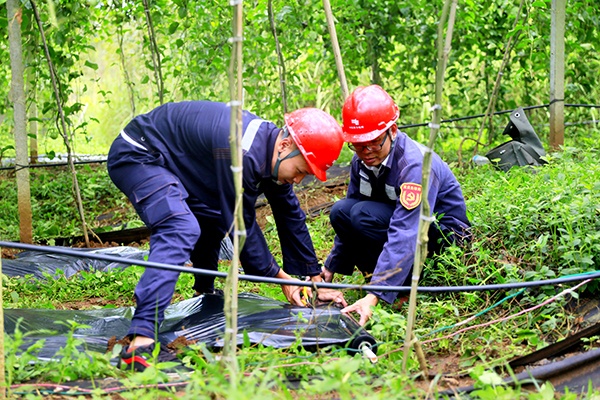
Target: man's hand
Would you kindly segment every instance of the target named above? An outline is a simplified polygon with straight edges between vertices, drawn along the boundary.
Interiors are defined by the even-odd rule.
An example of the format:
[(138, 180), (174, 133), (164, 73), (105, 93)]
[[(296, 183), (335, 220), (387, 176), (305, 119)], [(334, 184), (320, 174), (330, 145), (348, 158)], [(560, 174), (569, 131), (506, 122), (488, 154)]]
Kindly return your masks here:
[(324, 282), (331, 283), (333, 279), (335, 273), (329, 270), (324, 266), (322, 268), (322, 271), (320, 275)]
[[(322, 302), (328, 303), (333, 302), (344, 307), (348, 305), (343, 295), (340, 291), (334, 289), (326, 288), (319, 288), (317, 291), (317, 299)], [(311, 282), (323, 282), (321, 275), (320, 275), (310, 277)]]
[[(285, 285), (281, 284), (282, 291), (286, 298), (292, 305), (299, 306), (307, 306), (306, 301), (302, 297), (303, 287), (294, 285)], [(312, 295), (310, 288), (307, 288), (306, 293), (309, 299)], [(294, 280), (300, 282), (300, 280), (296, 279), (290, 278), (290, 280)]]
[(375, 295), (371, 294), (367, 294), (365, 297), (359, 300), (350, 306), (344, 308), (340, 311), (343, 313), (357, 312), (360, 316), (359, 325), (364, 326), (369, 319), (371, 318), (372, 314), (372, 307), (378, 304), (378, 299)]
[[(294, 285), (286, 285), (282, 284), (281, 287), (283, 293), (290, 304), (297, 306), (306, 306), (306, 302), (302, 300), (303, 287)], [(277, 278), (286, 279), (291, 281), (295, 281), (300, 282), (300, 280), (293, 278), (282, 270), (281, 268), (279, 272), (276, 276)], [(305, 292), (307, 297), (310, 298), (312, 297), (312, 292), (310, 288), (306, 288)]]

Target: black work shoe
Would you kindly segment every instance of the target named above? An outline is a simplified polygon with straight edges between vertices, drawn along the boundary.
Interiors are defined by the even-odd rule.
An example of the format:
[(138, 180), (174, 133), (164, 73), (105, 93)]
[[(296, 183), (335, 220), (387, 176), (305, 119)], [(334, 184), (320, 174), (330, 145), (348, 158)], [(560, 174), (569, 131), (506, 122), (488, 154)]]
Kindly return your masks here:
[(140, 346), (131, 351), (128, 351), (129, 346), (124, 346), (120, 354), (120, 358), (118, 366), (119, 368), (141, 372), (147, 368), (157, 363), (168, 362), (174, 362), (181, 363), (181, 361), (177, 358), (176, 353), (160, 343), (160, 350), (155, 360), (154, 355), (154, 351), (157, 343), (153, 343), (146, 346)]

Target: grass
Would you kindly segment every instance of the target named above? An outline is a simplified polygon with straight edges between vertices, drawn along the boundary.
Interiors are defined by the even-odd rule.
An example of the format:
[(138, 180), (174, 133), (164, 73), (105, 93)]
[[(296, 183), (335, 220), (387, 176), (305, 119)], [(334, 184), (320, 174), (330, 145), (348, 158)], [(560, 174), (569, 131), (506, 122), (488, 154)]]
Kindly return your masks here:
[[(462, 185), (474, 230), (474, 241), (468, 251), (453, 247), (437, 260), (428, 260), (420, 284), (430, 286), (476, 285), (545, 279), (593, 271), (600, 255), (599, 236), (600, 166), (596, 150), (566, 149), (548, 156), (549, 164), (534, 173), (516, 168), (505, 174), (487, 166), (454, 170)], [(406, 305), (398, 311), (386, 304), (379, 304), (367, 328), (379, 343), (380, 361), (376, 365), (340, 350), (311, 353), (300, 348), (276, 349), (255, 346), (239, 349), (240, 379), (233, 385), (229, 380), (229, 373), (210, 352), (194, 346), (185, 357), (197, 370), (188, 379), (187, 386), (168, 388), (141, 388), (142, 384), (165, 382), (168, 377), (161, 369), (141, 374), (125, 374), (108, 364), (111, 354), (95, 354), (91, 359), (78, 352), (78, 339), (73, 334), (57, 361), (35, 363), (36, 344), (19, 358), (14, 355), (27, 335), (16, 331), (7, 336), (7, 368), (10, 385), (35, 380), (54, 382), (115, 377), (130, 389), (120, 394), (125, 398), (191, 398), (240, 398), (294, 399), (299, 396), (311, 398), (425, 398), (430, 388), (417, 379), (420, 369), (414, 354), (408, 362), (408, 375), (402, 371), (403, 347), (406, 327)], [(563, 338), (573, 330), (579, 316), (567, 311), (567, 297), (501, 323), (491, 322), (538, 305), (564, 288), (542, 286), (526, 290), (493, 307), (498, 301), (517, 293), (513, 291), (419, 294), (416, 333), (421, 340), (432, 371), (439, 360), (456, 360), (452, 371), (454, 378), (470, 376), (477, 388), (471, 398), (575, 398), (570, 394), (556, 393), (549, 383), (532, 392), (495, 384), (499, 376), (506, 376), (505, 361), (526, 354)], [(130, 267), (120, 271), (81, 273), (69, 279), (62, 276), (36, 281), (28, 277), (4, 278), (3, 302), (7, 308), (61, 308), (75, 305), (93, 307), (133, 306), (132, 293), (142, 271), (141, 267)], [(37, 240), (78, 234), (78, 219), (70, 195), (70, 177), (65, 171), (32, 169), (32, 192)], [(102, 167), (78, 167), (87, 218), (99, 229), (112, 229), (112, 225), (136, 224), (137, 218), (122, 195), (114, 188)], [(5, 173), (0, 182), (1, 201), (0, 236), (4, 240), (17, 240), (17, 214), (13, 175)], [(324, 259), (332, 245), (333, 233), (326, 214), (309, 220), (309, 227), (319, 257)], [(284, 301), (279, 287), (240, 281), (240, 292), (252, 292)], [(182, 274), (176, 288), (175, 301), (192, 297), (191, 274)], [(276, 257), (281, 257), (275, 227), (267, 224), (265, 236)], [(597, 283), (591, 282), (578, 290), (578, 296), (596, 295)], [(363, 282), (359, 273), (349, 277), (336, 277), (338, 282), (358, 284)], [(345, 293), (349, 303), (363, 295), (356, 290)], [(459, 335), (457, 326), (471, 316), (474, 320), (460, 328), (470, 328)], [(285, 376), (302, 380), (298, 387), (291, 387)], [(66, 328), (73, 333), (78, 325), (74, 322)], [(229, 263), (222, 261), (221, 270), (226, 271)], [(95, 298), (105, 299), (101, 304), (90, 302)], [(224, 281), (217, 279), (216, 286), (221, 287)], [(111, 218), (98, 218), (109, 213)]]

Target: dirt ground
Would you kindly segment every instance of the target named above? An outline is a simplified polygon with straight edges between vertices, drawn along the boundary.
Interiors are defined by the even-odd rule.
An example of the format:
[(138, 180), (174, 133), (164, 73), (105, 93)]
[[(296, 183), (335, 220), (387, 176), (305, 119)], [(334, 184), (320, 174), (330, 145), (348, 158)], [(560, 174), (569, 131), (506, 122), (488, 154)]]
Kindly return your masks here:
[[(336, 198), (341, 198), (345, 197), (347, 186), (344, 182), (333, 182), (323, 186), (315, 187), (307, 187), (296, 191), (301, 207), (307, 215), (308, 220), (309, 219), (322, 213), (328, 213)], [(259, 202), (256, 209), (257, 221), (261, 228), (264, 228), (266, 221), (266, 217), (272, 214), (268, 204)]]

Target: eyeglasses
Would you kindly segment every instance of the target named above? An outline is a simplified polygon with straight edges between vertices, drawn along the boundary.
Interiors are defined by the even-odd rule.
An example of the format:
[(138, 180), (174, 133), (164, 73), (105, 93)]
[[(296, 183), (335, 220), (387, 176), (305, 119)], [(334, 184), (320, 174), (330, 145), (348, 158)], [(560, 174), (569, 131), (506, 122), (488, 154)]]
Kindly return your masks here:
[(374, 144), (372, 143), (368, 145), (356, 145), (352, 143), (347, 143), (348, 148), (353, 151), (355, 152), (360, 151), (358, 152), (363, 152), (366, 150), (374, 152), (380, 151), (383, 147), (389, 135), (389, 129), (385, 134), (384, 139), (378, 144)]

